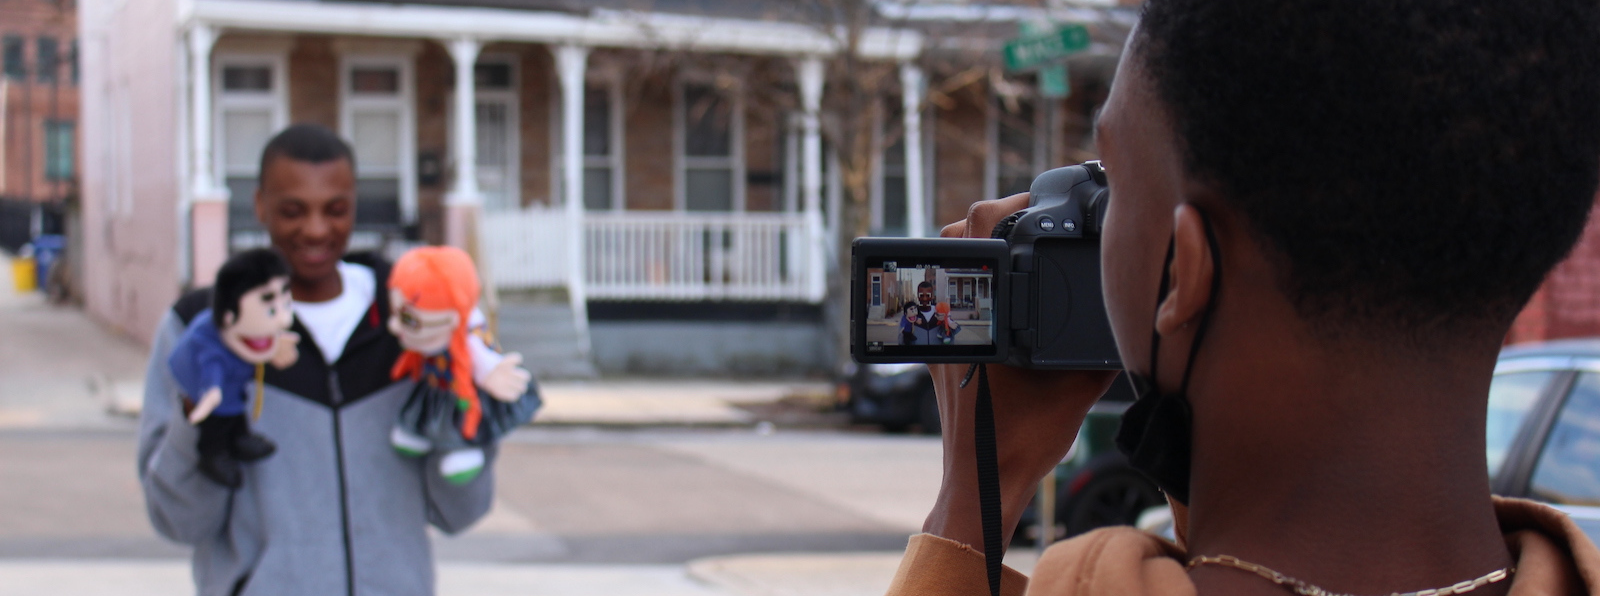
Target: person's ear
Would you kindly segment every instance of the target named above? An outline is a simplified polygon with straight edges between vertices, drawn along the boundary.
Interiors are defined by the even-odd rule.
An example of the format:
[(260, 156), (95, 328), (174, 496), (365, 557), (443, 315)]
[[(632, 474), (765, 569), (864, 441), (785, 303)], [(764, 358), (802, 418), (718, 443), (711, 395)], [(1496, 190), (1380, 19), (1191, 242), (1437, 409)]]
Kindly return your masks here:
[(1167, 336), (1187, 324), (1197, 321), (1209, 306), (1213, 281), (1214, 256), (1207, 238), (1204, 218), (1192, 204), (1184, 203), (1177, 207), (1174, 214), (1174, 252), (1169, 271), (1169, 291), (1157, 309), (1156, 331)]
[(225, 329), (233, 326), (237, 322), (238, 314), (235, 310), (222, 313), (222, 315), (220, 328)]

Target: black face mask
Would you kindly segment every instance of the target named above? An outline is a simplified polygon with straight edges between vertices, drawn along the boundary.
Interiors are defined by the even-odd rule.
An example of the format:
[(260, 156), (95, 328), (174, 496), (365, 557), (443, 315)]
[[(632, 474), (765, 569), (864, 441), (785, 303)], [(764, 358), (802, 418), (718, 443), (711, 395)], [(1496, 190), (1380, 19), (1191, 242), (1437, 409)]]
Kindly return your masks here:
[[(1149, 478), (1163, 491), (1181, 504), (1188, 505), (1192, 452), (1192, 411), (1186, 393), (1194, 361), (1203, 340), (1220, 285), (1220, 254), (1217, 241), (1211, 227), (1201, 218), (1212, 254), (1213, 276), (1208, 305), (1200, 320), (1178, 391), (1170, 394), (1162, 393), (1156, 383), (1158, 357), (1160, 350), (1160, 334), (1153, 330), (1149, 374), (1127, 372), (1137, 399), (1124, 414), (1116, 439), (1119, 450), (1128, 456), (1131, 466)], [(1175, 239), (1169, 246), (1163, 266), (1157, 304), (1157, 308), (1168, 292), (1170, 268), (1174, 255)]]

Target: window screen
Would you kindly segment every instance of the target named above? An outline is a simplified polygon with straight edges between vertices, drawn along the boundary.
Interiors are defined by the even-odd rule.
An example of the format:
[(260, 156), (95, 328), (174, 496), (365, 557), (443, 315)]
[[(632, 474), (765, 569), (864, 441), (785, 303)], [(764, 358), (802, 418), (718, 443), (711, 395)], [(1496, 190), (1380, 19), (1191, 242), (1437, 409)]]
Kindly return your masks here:
[(25, 53), (24, 41), (22, 37), (13, 35), (7, 35), (0, 39), (0, 45), (3, 45), (4, 63), (4, 72), (7, 77), (13, 79), (20, 79), (26, 76)]
[(75, 123), (71, 121), (49, 121), (46, 126), (46, 177), (52, 180), (67, 180), (73, 178), (75, 174), (74, 161), (74, 135)]
[(58, 41), (53, 37), (41, 37), (36, 40), (36, 66), (38, 70), (37, 80), (41, 83), (53, 83), (58, 79), (59, 61), (59, 52)]
[(263, 93), (272, 91), (272, 69), (268, 66), (227, 66), (222, 69), (222, 89), (226, 92), (256, 92)]

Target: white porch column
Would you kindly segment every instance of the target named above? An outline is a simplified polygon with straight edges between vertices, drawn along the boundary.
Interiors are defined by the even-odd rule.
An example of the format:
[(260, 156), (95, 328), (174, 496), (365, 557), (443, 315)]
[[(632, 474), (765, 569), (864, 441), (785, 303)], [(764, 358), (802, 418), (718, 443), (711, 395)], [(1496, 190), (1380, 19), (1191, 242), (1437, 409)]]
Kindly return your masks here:
[(568, 291), (582, 354), (586, 359), (590, 353), (586, 301), (586, 260), (584, 252), (586, 237), (583, 177), (583, 137), (585, 77), (589, 48), (581, 46), (570, 45), (554, 48), (562, 91), (562, 187), (568, 221)]
[(826, 249), (821, 210), (822, 190), (822, 153), (820, 123), (820, 113), (825, 71), (824, 64), (820, 58), (810, 57), (800, 61), (797, 68), (803, 113), (802, 130), (802, 196), (808, 240), (808, 270), (807, 297), (813, 301), (820, 301), (825, 294)]
[(191, 156), (189, 222), (191, 284), (197, 287), (210, 285), (228, 252), (228, 209), (229, 191), (220, 185), (215, 177), (211, 67), (211, 52), (217, 40), (217, 31), (209, 25), (196, 23), (188, 32), (191, 139)]
[(911, 63), (903, 63), (900, 68), (903, 102), (903, 116), (907, 210), (909, 237), (920, 238), (927, 236), (928, 227), (927, 218), (928, 212), (924, 184), (921, 112), (924, 80), (921, 68)]
[(476, 147), (474, 67), (482, 46), (481, 42), (472, 38), (463, 37), (449, 41), (447, 46), (454, 63), (455, 75), (453, 152), (455, 169), (452, 186), (445, 198), (446, 243), (467, 251), (481, 261), (483, 257), (478, 254), (476, 224), (479, 219), (482, 201), (476, 179)]

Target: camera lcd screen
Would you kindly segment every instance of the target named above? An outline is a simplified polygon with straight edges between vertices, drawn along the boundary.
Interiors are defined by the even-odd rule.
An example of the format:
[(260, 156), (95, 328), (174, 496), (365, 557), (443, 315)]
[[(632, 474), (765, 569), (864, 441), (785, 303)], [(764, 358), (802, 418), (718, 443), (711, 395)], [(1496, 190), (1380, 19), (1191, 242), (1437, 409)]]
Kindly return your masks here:
[(996, 355), (994, 326), (997, 289), (996, 282), (997, 263), (994, 259), (962, 257), (886, 257), (869, 257), (864, 261), (860, 300), (866, 305), (861, 350), (864, 355), (873, 358), (971, 357), (976, 359)]

